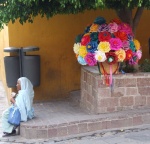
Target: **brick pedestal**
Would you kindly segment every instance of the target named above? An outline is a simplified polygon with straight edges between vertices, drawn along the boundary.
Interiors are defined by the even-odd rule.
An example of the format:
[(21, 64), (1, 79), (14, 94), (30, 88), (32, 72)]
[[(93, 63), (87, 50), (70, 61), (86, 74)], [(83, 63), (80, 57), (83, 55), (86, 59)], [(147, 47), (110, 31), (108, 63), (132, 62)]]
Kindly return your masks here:
[(121, 74), (117, 74), (113, 75), (113, 86), (111, 87), (105, 85), (104, 82), (104, 77), (102, 74), (100, 77), (99, 72), (97, 66), (92, 67), (84, 66), (83, 68), (82, 66), (81, 77), (81, 99), (80, 106), (85, 110), (90, 113), (95, 114), (104, 113), (108, 113), (117, 111), (128, 110), (138, 108), (150, 107), (150, 73), (135, 73)]

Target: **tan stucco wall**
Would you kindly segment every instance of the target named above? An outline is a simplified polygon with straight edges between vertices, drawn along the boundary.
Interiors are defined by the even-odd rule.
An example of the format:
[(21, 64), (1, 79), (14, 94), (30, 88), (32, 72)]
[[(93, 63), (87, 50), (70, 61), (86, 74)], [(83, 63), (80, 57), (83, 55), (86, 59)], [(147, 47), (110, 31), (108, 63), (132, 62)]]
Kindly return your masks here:
[(142, 59), (141, 61), (145, 59), (146, 58), (150, 58), (149, 51), (149, 46), (148, 41), (150, 37), (150, 30), (149, 28), (150, 24), (150, 20), (149, 18), (150, 14), (150, 10), (145, 10), (143, 13), (143, 14), (138, 25), (137, 30), (136, 36), (139, 41), (140, 41), (142, 48), (142, 50), (143, 54)]
[[(107, 21), (111, 20), (112, 18), (116, 18), (114, 11), (110, 10), (101, 11), (97, 10), (98, 11), (89, 11), (84, 13), (73, 15), (59, 15), (55, 16), (49, 20), (45, 18), (41, 18), (39, 17), (35, 18), (34, 24), (25, 24), (22, 26), (18, 21), (14, 24), (9, 24), (8, 28), (9, 38), (9, 46), (22, 47), (30, 46), (32, 45), (40, 47), (40, 51), (27, 53), (30, 54), (39, 54), (41, 57), (41, 82), (40, 86), (35, 88), (35, 101), (48, 101), (53, 99), (57, 99), (64, 98), (68, 96), (69, 92), (75, 90), (80, 89), (80, 66), (76, 60), (73, 50), (74, 39), (78, 34), (83, 33), (84, 29), (88, 24), (92, 23), (97, 16), (101, 16), (105, 17)], [(140, 26), (138, 27), (137, 36), (142, 45), (144, 54), (143, 53), (144, 58), (149, 57), (148, 52), (148, 40), (150, 33), (148, 30), (150, 22), (148, 19), (148, 15), (150, 14), (150, 11), (145, 11), (140, 22)], [(4, 46), (2, 44), (1, 51)], [(3, 71), (2, 76), (5, 77)], [(1, 67), (3, 68), (3, 64)]]
[(5, 75), (4, 62), (4, 58), (5, 56), (9, 56), (9, 53), (4, 53), (3, 50), (4, 48), (9, 46), (9, 40), (8, 31), (8, 27), (5, 26), (4, 28), (0, 33), (0, 79), (3, 83), (3, 85), (6, 91), (6, 95), (9, 100), (10, 92), (11, 94), (11, 89), (9, 88), (7, 88), (6, 83)]

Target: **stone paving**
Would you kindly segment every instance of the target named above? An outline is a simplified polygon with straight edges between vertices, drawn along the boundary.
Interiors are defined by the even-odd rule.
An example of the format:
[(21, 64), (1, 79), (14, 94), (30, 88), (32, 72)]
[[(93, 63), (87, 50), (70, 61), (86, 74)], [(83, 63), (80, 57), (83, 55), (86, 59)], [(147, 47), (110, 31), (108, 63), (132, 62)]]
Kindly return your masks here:
[[(135, 127), (136, 126), (131, 126), (124, 128), (115, 128), (103, 130), (99, 130), (99, 131), (95, 130), (94, 131), (95, 127), (93, 127), (93, 131), (80, 134), (74, 134), (66, 136), (64, 135), (58, 137), (48, 138), (38, 138), (27, 139), (19, 135), (4, 138), (0, 137), (0, 144), (128, 144), (150, 144), (150, 126), (149, 124), (147, 125), (143, 125)], [(86, 119), (90, 117), (93, 122), (96, 118), (100, 118), (99, 117), (98, 115), (89, 115), (80, 110), (76, 105), (72, 105), (70, 108), (67, 101), (65, 101), (63, 107), (61, 102), (57, 102), (57, 104), (54, 102), (48, 104), (44, 103), (34, 104), (34, 106), (36, 114), (36, 118), (32, 121), (30, 121), (26, 123), (22, 123), (22, 128), (23, 126), (27, 126), (29, 127), (34, 124), (34, 125), (43, 126), (43, 123), (47, 124), (48, 122), (52, 124), (58, 125), (59, 124), (63, 126), (66, 122), (66, 120), (71, 123), (72, 119), (78, 118), (78, 122), (82, 120), (86, 122)], [(1, 102), (0, 107), (0, 114), (8, 105), (6, 99), (5, 92), (2, 84), (0, 81), (0, 98)], [(149, 114), (149, 109), (143, 109), (145, 110), (141, 111), (141, 115), (145, 113)], [(130, 112), (125, 116), (129, 115), (128, 116), (132, 117), (132, 115), (135, 115), (135, 112)], [(48, 115), (46, 115), (49, 106), (53, 107), (55, 109), (49, 109)], [(2, 135), (2, 131), (0, 126), (0, 135)], [(45, 118), (41, 113), (45, 112)], [(68, 114), (71, 107), (73, 108), (70, 111), (70, 115)], [(64, 115), (66, 111), (66, 115), (70, 116), (64, 117)], [(102, 118), (107, 117), (104, 115), (100, 117)], [(147, 119), (147, 123), (150, 123), (149, 119)], [(69, 129), (73, 131), (76, 129), (72, 128), (74, 129)], [(58, 132), (62, 132), (60, 128)], [(123, 117), (123, 114), (118, 116)], [(32, 133), (34, 133), (34, 129), (33, 131), (31, 130)], [(139, 122), (138, 119), (137, 122)]]

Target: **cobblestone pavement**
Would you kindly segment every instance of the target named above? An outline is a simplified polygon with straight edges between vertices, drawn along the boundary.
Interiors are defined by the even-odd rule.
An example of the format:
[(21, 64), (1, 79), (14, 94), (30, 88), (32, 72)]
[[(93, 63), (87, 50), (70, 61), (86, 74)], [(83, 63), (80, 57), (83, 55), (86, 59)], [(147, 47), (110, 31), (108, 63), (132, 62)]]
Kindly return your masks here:
[[(123, 129), (114, 129), (108, 130), (98, 131), (91, 133), (87, 133), (80, 135), (66, 137), (62, 138), (44, 139), (26, 139), (18, 135), (10, 137), (3, 138), (2, 136), (2, 132), (1, 125), (0, 126), (0, 144), (128, 144), (150, 144), (150, 125), (143, 125), (141, 126)], [(0, 82), (0, 114), (2, 114), (3, 110), (7, 108), (8, 106), (6, 98), (2, 83)], [(1, 124), (1, 120), (0, 122)]]

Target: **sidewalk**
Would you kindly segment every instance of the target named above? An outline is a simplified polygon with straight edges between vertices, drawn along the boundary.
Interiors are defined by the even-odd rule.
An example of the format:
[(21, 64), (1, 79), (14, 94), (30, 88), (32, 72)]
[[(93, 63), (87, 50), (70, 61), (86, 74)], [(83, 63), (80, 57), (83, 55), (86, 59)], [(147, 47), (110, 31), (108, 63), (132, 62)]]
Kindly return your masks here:
[[(45, 103), (38, 103), (34, 104), (35, 112), (35, 118), (27, 122), (21, 123), (20, 130), (20, 135), (4, 138), (0, 138), (0, 144), (10, 144), (8, 143), (15, 144), (23, 143), (32, 144), (52, 144), (56, 143), (61, 144), (88, 144), (89, 142), (94, 144), (98, 143), (99, 144), (126, 144), (124, 142), (128, 143), (133, 142), (129, 144), (141, 144), (150, 143), (150, 139), (146, 138), (146, 133), (150, 133), (150, 125), (143, 125), (146, 124), (150, 124), (150, 109), (144, 109), (129, 111), (120, 112), (108, 114), (90, 115), (81, 110), (77, 104), (73, 103), (69, 100), (62, 101), (56, 101)], [(0, 84), (0, 98), (1, 102), (0, 109), (0, 114), (8, 106), (7, 103), (4, 90), (1, 81)], [(143, 138), (136, 137), (133, 132), (135, 132), (138, 131), (140, 135), (144, 134)], [(0, 136), (2, 133), (1, 126), (0, 128)], [(95, 142), (96, 139), (99, 142)], [(115, 143), (116, 140), (119, 143)]]

